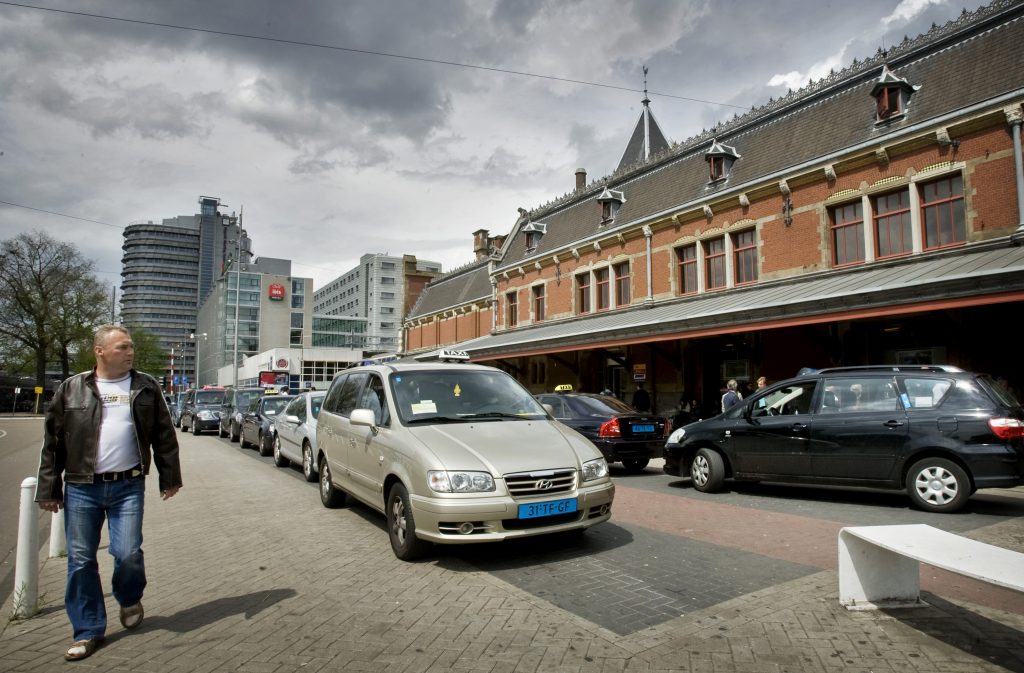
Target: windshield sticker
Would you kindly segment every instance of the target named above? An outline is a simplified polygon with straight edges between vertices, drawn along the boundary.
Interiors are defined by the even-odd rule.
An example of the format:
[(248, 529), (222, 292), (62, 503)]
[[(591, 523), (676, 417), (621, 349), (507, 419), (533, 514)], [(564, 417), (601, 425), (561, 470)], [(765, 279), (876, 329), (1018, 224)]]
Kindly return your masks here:
[(436, 404), (430, 400), (423, 400), (423, 401), (411, 404), (411, 412), (414, 414), (433, 413), (437, 413)]

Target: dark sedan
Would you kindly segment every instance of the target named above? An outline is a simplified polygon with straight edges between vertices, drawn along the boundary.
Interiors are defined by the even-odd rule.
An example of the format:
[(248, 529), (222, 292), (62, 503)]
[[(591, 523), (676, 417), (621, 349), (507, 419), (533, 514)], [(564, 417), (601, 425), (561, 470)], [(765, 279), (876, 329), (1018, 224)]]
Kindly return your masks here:
[(587, 393), (557, 392), (535, 396), (538, 401), (551, 407), (551, 413), (557, 420), (579, 432), (594, 444), (602, 453), (608, 462), (620, 462), (628, 472), (640, 472), (647, 466), (651, 458), (661, 456), (666, 434), (667, 422), (665, 418), (640, 412), (614, 397)]
[(240, 437), (241, 448), (252, 446), (259, 450), (260, 455), (269, 456), (273, 450), (274, 421), (287, 405), (296, 396), (290, 395), (271, 395), (254, 399), (247, 410), (242, 414)]

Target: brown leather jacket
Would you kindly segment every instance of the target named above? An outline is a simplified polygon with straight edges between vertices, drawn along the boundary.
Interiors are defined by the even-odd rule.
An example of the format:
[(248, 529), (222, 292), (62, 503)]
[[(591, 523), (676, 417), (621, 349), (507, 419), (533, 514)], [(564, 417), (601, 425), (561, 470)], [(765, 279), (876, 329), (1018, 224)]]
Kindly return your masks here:
[[(92, 484), (102, 417), (102, 405), (93, 370), (70, 377), (60, 385), (45, 415), (44, 434), (35, 500), (63, 500), (63, 482)], [(140, 461), (145, 474), (149, 473), (151, 463), (155, 461), (159, 474), (160, 490), (182, 485), (177, 438), (160, 386), (150, 375), (131, 370), (131, 413), (134, 423)]]

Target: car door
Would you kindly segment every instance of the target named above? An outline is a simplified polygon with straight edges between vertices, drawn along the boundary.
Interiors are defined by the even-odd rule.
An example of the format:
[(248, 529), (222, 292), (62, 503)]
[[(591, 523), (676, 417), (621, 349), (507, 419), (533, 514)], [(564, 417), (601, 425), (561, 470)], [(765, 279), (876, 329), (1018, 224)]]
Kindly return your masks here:
[(383, 475), (383, 466), (391, 432), (385, 431), (390, 425), (390, 413), (384, 384), (381, 376), (376, 373), (369, 373), (361, 390), (359, 390), (355, 408), (370, 409), (374, 414), (377, 430), (362, 426), (348, 425), (347, 430), (349, 437), (349, 454), (348, 465), (350, 477), (355, 488), (359, 489), (366, 497), (382, 501)]
[(353, 410), (359, 407), (369, 374), (365, 372), (354, 372), (349, 374), (340, 392), (331, 425), (332, 431), (331, 443), (336, 447), (330, 454), (335, 481), (339, 482), (343, 488), (355, 496), (364, 499), (369, 499), (373, 491), (372, 473), (368, 474), (365, 465), (367, 459), (360, 453), (353, 452), (356, 442), (353, 429), (348, 420)]
[(837, 482), (886, 481), (897, 478), (894, 472), (897, 459), (909, 437), (909, 423), (892, 376), (854, 376), (831, 376), (823, 379), (823, 396), (813, 420), (811, 435), (812, 472), (816, 478)]
[(275, 422), (276, 431), (279, 438), (282, 453), (292, 461), (301, 461), (301, 439), (299, 430), (306, 413), (305, 402), (301, 395), (289, 403)]
[(811, 464), (809, 450), (811, 426), (811, 404), (818, 383), (814, 379), (774, 386), (756, 394), (728, 411), (724, 416), (734, 420), (723, 431), (724, 446), (731, 459), (734, 472), (765, 477), (802, 477), (810, 474)]

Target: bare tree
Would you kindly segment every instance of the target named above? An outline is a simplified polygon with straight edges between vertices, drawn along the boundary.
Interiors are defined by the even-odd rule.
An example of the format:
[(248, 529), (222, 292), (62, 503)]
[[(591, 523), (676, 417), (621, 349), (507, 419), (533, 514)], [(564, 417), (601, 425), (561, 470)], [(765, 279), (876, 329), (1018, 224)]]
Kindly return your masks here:
[[(92, 262), (84, 258), (74, 246), (56, 240), (44, 232), (37, 231), (23, 234), (0, 243), (0, 333), (8, 343), (17, 344), (35, 359), (36, 386), (45, 387), (48, 355), (65, 350), (74, 340), (73, 334), (81, 334), (82, 330), (91, 331), (97, 323), (83, 305), (100, 285), (92, 275)], [(101, 315), (105, 295), (97, 307)], [(81, 302), (73, 298), (80, 294)]]

